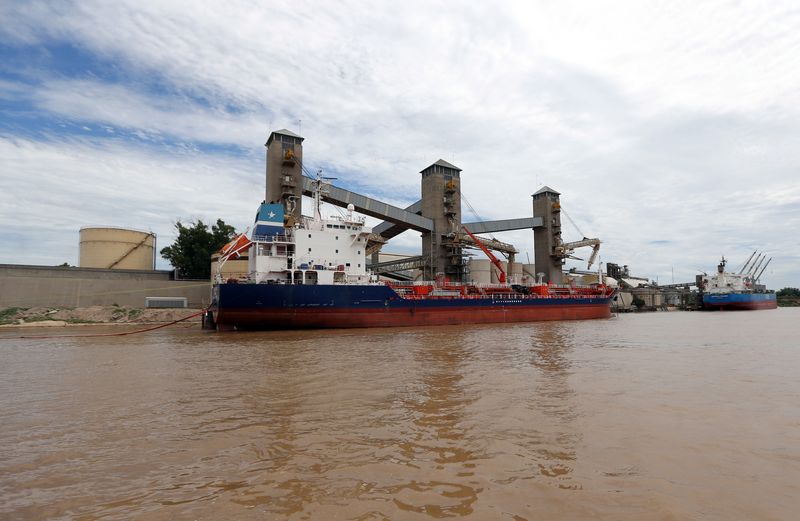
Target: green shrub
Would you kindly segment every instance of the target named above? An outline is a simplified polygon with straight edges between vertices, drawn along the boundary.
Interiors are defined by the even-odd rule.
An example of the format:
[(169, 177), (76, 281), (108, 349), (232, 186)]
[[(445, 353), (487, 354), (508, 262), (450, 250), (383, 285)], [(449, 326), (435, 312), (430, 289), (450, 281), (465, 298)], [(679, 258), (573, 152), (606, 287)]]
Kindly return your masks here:
[(12, 323), (16, 321), (16, 316), (21, 312), (26, 310), (28, 308), (12, 307), (0, 310), (0, 324), (8, 324)]

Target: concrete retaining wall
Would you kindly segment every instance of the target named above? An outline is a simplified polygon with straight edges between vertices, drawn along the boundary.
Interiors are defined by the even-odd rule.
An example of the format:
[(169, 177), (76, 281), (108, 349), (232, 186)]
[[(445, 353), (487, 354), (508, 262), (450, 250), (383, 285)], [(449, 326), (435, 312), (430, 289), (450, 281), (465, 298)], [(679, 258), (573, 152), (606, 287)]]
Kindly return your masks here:
[(210, 297), (210, 281), (185, 280), (170, 280), (171, 271), (131, 270), (113, 270), (93, 268), (58, 267), (0, 264), (0, 308), (13, 307), (81, 307), (95, 305), (117, 305), (144, 308), (145, 297), (187, 297), (189, 307), (201, 308), (209, 304)]

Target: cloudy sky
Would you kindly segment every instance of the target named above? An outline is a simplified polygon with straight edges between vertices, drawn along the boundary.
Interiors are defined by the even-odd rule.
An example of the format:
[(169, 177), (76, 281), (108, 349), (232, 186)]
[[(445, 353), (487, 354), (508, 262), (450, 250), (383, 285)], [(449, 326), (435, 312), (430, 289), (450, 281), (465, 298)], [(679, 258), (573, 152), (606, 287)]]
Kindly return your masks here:
[[(796, 2), (414, 2), (202, 2), (86, 1), (2, 2), (0, 9), (0, 263), (78, 264), (78, 228), (96, 224), (156, 231), (160, 247), (172, 243), (174, 221), (222, 219), (244, 230), (264, 192), (264, 143), (271, 130), (287, 128), (304, 135), (304, 164), (339, 178), (336, 184), (402, 206), (419, 199), (420, 170), (441, 157), (462, 168), (462, 190), (482, 220), (530, 216), (531, 194), (544, 184), (562, 192), (562, 204), (585, 236), (602, 238), (601, 260), (631, 265), (633, 273), (663, 282), (692, 280), (698, 269), (713, 270), (722, 253), (738, 265), (756, 248), (775, 257), (764, 278), (771, 287), (800, 286), (800, 30), (800, 8)], [(497, 234), (521, 250), (533, 257), (531, 231)], [(385, 249), (409, 252), (419, 248), (419, 235), (407, 231)], [(565, 223), (566, 239), (580, 239), (580, 233)], [(465, 221), (479, 219), (465, 209)]]

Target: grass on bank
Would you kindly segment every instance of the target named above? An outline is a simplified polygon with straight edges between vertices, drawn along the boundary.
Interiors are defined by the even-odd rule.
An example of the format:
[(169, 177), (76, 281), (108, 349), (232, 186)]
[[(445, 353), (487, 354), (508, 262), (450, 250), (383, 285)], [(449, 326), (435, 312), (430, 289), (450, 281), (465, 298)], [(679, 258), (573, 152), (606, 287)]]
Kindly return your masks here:
[(127, 308), (119, 305), (115, 303), (113, 305), (113, 309), (111, 317), (111, 321), (118, 321), (122, 319), (126, 319), (129, 321), (133, 321), (141, 317), (144, 312), (142, 309), (136, 308)]
[(26, 311), (27, 308), (14, 307), (11, 307), (0, 310), (0, 325), (4, 325), (14, 323), (17, 321), (17, 317), (22, 311)]
[(145, 322), (167, 322), (178, 319), (184, 319), (186, 314), (195, 310), (177, 309), (158, 309), (148, 310), (140, 308), (131, 308), (115, 304), (110, 306), (91, 306), (79, 308), (65, 307), (66, 308), (35, 307), (25, 308), (16, 306), (5, 308), (0, 308), (0, 325), (30, 324), (39, 322), (43, 323), (51, 321), (62, 322), (70, 324), (138, 323)]
[(65, 322), (71, 324), (91, 324), (98, 323), (100, 321), (77, 317), (60, 317), (55, 314), (61, 311), (71, 311), (71, 308), (65, 309), (50, 309), (44, 312), (34, 312), (31, 314), (27, 313), (31, 308), (15, 307), (11, 307), (0, 310), (0, 325), (7, 325), (16, 324), (22, 321), (26, 323), (53, 321)]

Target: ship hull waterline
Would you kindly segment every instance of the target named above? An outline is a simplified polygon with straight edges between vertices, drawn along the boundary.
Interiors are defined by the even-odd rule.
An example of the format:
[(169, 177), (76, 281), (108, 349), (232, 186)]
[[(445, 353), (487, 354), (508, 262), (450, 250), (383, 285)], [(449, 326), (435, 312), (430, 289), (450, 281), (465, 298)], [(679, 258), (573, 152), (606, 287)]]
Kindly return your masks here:
[(211, 309), (217, 330), (246, 329), (268, 330), (273, 329), (361, 328), (452, 325), (598, 319), (611, 318), (610, 302), (612, 297), (560, 297), (522, 299), (509, 296), (493, 299), (442, 299), (408, 300), (399, 298), (391, 289), (382, 286), (329, 288), (301, 286), (219, 285)]
[(728, 294), (708, 294), (703, 296), (703, 306), (705, 310), (712, 311), (740, 311), (777, 309), (777, 300), (774, 293), (730, 293)]
[(711, 311), (738, 311), (761, 310), (766, 310), (777, 309), (777, 301), (761, 301), (759, 302), (742, 302), (720, 303), (704, 303), (704, 309)]

